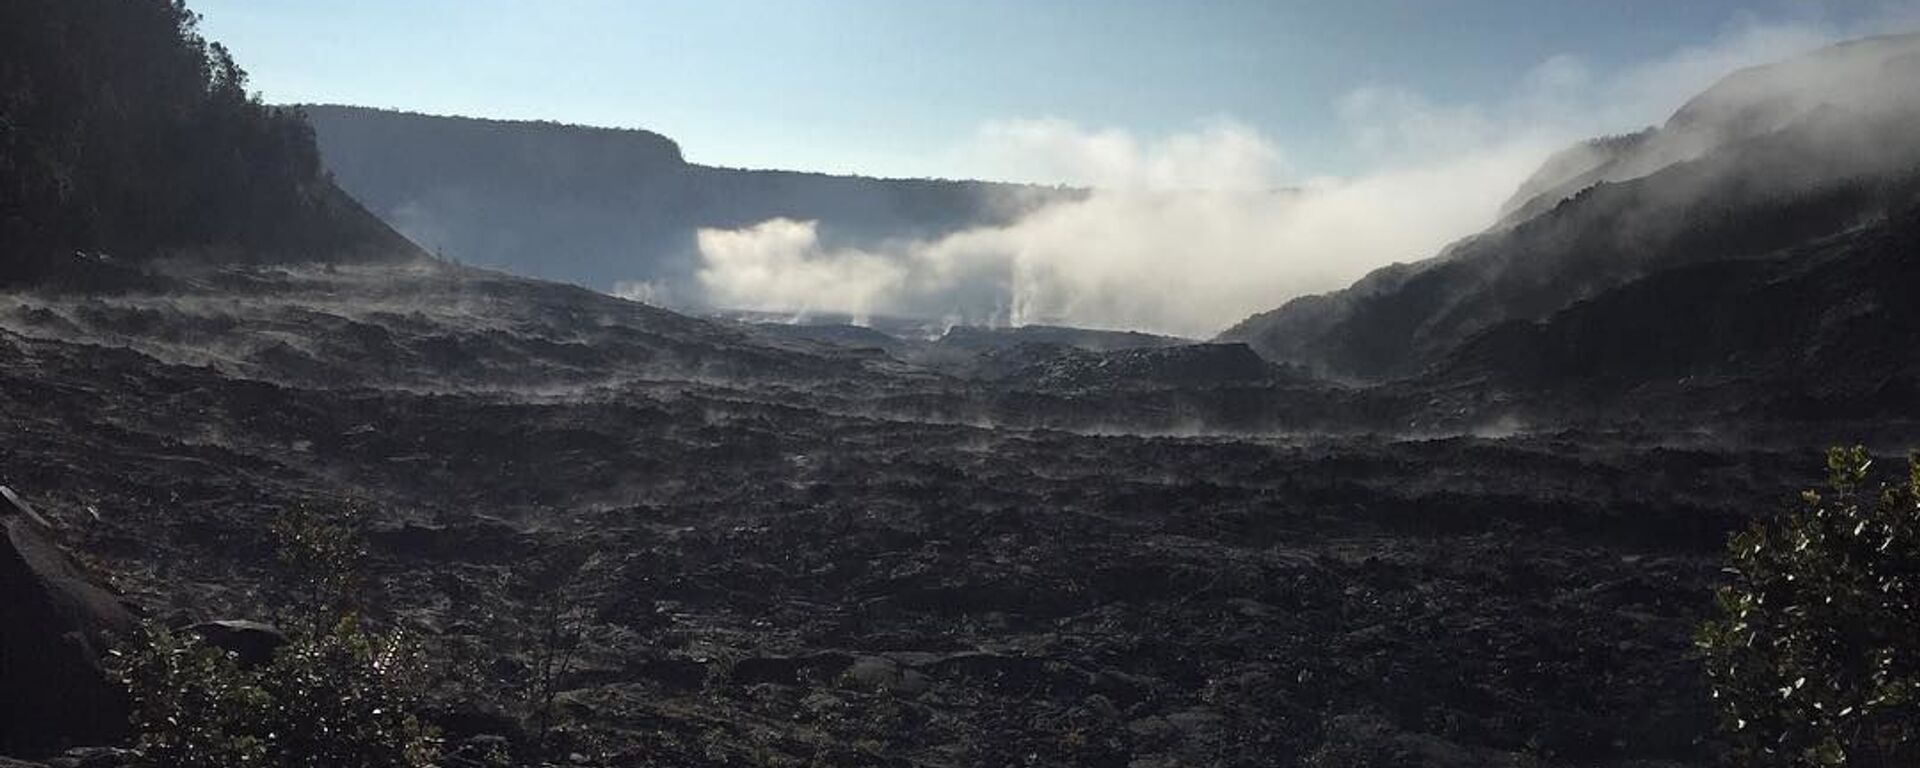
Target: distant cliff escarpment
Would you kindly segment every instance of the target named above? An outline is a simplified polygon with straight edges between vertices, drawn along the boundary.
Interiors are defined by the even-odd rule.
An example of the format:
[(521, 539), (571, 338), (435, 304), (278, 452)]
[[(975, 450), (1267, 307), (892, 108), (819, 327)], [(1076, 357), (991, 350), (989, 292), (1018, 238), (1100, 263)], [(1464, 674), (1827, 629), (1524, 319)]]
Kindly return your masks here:
[(426, 115), (349, 106), (307, 105), (301, 108), (314, 126), (325, 165), (342, 187), (420, 245), (458, 261), (610, 290), (623, 285), (643, 286), (651, 298), (668, 303), (698, 303), (698, 295), (689, 295), (700, 260), (694, 237), (700, 228), (741, 228), (776, 218), (817, 221), (822, 243), (870, 248), (892, 240), (935, 237), (966, 228), (1008, 222), (1040, 202), (1076, 192), (973, 181), (886, 179), (793, 172), (719, 168), (687, 163), (673, 140), (649, 131)]

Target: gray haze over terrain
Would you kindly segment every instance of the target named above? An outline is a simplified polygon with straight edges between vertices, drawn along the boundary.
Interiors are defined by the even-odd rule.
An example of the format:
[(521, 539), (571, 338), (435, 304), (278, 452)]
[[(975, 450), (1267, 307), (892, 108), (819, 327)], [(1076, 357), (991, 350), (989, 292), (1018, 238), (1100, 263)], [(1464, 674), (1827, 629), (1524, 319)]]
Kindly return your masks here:
[[(709, 168), (685, 164), (670, 140), (595, 135), (595, 143), (634, 141), (652, 146), (656, 161), (628, 167), (588, 155), (549, 157), (551, 146), (525, 152), (492, 175), (468, 166), (509, 161), (463, 155), (445, 157), (446, 176), (428, 185), (394, 175), (395, 158), (378, 154), (381, 138), (361, 115), (311, 107), (323, 151), (345, 187), (421, 244), (460, 260), (575, 282), (637, 300), (681, 308), (749, 310), (794, 318), (894, 316), (983, 325), (1054, 324), (1204, 337), (1295, 297), (1339, 289), (1382, 265), (1424, 258), (1515, 213), (1528, 197), (1576, 192), (1596, 159), (1559, 151), (1589, 136), (1630, 133), (1662, 121), (1690, 97), (1737, 69), (1793, 56), (1863, 30), (1787, 25), (1750, 25), (1730, 29), (1712, 42), (1602, 74), (1572, 55), (1550, 57), (1519, 77), (1507, 97), (1480, 103), (1445, 103), (1391, 84), (1359, 86), (1333, 105), (1368, 165), (1349, 176), (1302, 178), (1291, 172), (1286, 147), (1228, 115), (1201, 118), (1188, 131), (1155, 138), (1048, 117), (1009, 119), (981, 126), (958, 152), (983, 170), (1020, 168), (1092, 190), (935, 181), (897, 181)], [(1650, 167), (1609, 167), (1607, 180), (1640, 175), (1700, 149), (1674, 143), (1653, 154)], [(503, 200), (499, 178), (527, 180)], [(537, 124), (476, 122), (494, 128)]]
[[(1737, 68), (1793, 56), (1832, 41), (1833, 31), (1797, 26), (1752, 26), (1731, 31), (1712, 43), (1600, 76), (1574, 56), (1553, 56), (1525, 74), (1505, 101), (1448, 105), (1391, 85), (1363, 86), (1334, 104), (1357, 146), (1375, 161), (1370, 169), (1345, 177), (1298, 179), (1289, 175), (1286, 149), (1248, 126), (1220, 117), (1179, 135), (1151, 141), (1116, 129), (1093, 129), (1056, 119), (1017, 120), (985, 126), (966, 150), (989, 167), (1039, 167), (1098, 190), (1087, 197), (1048, 204), (1012, 222), (874, 249), (834, 248), (820, 243), (809, 222), (777, 220), (733, 230), (701, 230), (699, 285), (713, 303), (771, 311), (828, 311), (852, 314), (954, 314), (961, 320), (990, 324), (1044, 323), (1204, 336), (1296, 296), (1339, 288), (1383, 264), (1420, 259), (1499, 220), (1508, 197), (1555, 151), (1585, 136), (1631, 131), (1660, 121), (1691, 96)], [(995, 286), (999, 302), (991, 306), (957, 306), (950, 297), (981, 295), (980, 286)], [(1683, 160), (1690, 148), (1675, 146), (1664, 161)]]
[(873, 248), (895, 239), (931, 238), (968, 228), (1010, 222), (1043, 201), (1079, 194), (1073, 190), (965, 181), (869, 178), (811, 173), (710, 167), (687, 162), (675, 141), (650, 131), (428, 115), (337, 105), (306, 105), (325, 163), (340, 185), (427, 250), (455, 260), (541, 278), (571, 282), (657, 304), (688, 308), (709, 306), (694, 276), (700, 266), (696, 230), (748, 227), (776, 217), (818, 221), (821, 241), (836, 247)]

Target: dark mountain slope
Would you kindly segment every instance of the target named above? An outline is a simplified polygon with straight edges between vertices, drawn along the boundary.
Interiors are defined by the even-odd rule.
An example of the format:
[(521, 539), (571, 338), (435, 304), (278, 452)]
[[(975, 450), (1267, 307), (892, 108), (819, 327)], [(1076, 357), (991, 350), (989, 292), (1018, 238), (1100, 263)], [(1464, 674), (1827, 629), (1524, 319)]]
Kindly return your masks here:
[(1596, 174), (1600, 169), (1614, 165), (1618, 159), (1635, 150), (1655, 133), (1649, 128), (1639, 132), (1597, 138), (1583, 141), (1550, 156), (1501, 206), (1502, 219), (1524, 219), (1540, 213), (1539, 205), (1548, 207), (1597, 181)]
[(208, 43), (196, 33), (196, 16), (173, 0), (12, 0), (0, 5), (0, 245), (0, 280), (37, 280), (71, 269), (75, 251), (137, 262), (163, 256), (194, 256), (257, 261), (386, 256), (417, 253), (409, 244), (339, 191), (322, 174), (310, 131), (298, 116), (248, 98), (244, 73), (218, 44)]
[(1685, 412), (1702, 424), (1741, 414), (1778, 419), (1904, 417), (1920, 404), (1920, 361), (1913, 344), (1920, 336), (1920, 302), (1914, 302), (1913, 288), (1920, 285), (1920, 207), (1883, 222), (1761, 258), (1719, 261), (1663, 271), (1575, 304), (1540, 322), (1510, 320), (1469, 341), (1435, 373), (1435, 380), (1526, 401), (1531, 411), (1569, 417), (1637, 404), (1664, 403), (1661, 412)]
[(347, 106), (312, 105), (302, 107), (315, 127), (325, 163), (346, 190), (421, 244), (463, 261), (609, 290), (622, 281), (649, 282), (654, 300), (690, 300), (697, 260), (694, 237), (698, 228), (739, 228), (777, 217), (819, 221), (822, 240), (830, 244), (871, 245), (893, 238), (930, 237), (973, 226), (1004, 222), (1034, 203), (1069, 191), (968, 181), (882, 179), (793, 172), (717, 168), (686, 163), (672, 140), (647, 131), (425, 115)]
[[(1772, 131), (1728, 139), (1697, 156), (1624, 181), (1596, 183), (1534, 217), (1457, 243), (1437, 258), (1380, 269), (1344, 291), (1297, 300), (1243, 322), (1221, 335), (1222, 340), (1244, 340), (1272, 359), (1303, 364), (1334, 375), (1367, 379), (1395, 378), (1417, 373), (1474, 335), (1509, 319), (1540, 319), (1576, 301), (1655, 272), (1689, 264), (1767, 254), (1876, 220), (1908, 205), (1920, 156), (1920, 138), (1910, 128), (1920, 116), (1920, 96), (1907, 87), (1920, 75), (1920, 37), (1881, 39), (1868, 49), (1879, 56), (1873, 77), (1853, 83), (1855, 91), (1877, 94), (1815, 104)], [(1708, 103), (1738, 123), (1755, 103), (1709, 91), (1682, 113), (1703, 111)], [(1783, 88), (1797, 86), (1791, 61), (1772, 71)], [(1657, 144), (1675, 123), (1647, 138), (1615, 143), (1627, 148)], [(1692, 127), (1708, 122), (1697, 115), (1677, 124)], [(1754, 89), (1742, 85), (1738, 94), (1750, 96)]]
[(1865, 38), (1834, 45), (1792, 60), (1739, 70), (1683, 105), (1661, 128), (1585, 142), (1553, 157), (1507, 203), (1509, 222), (1534, 217), (1581, 190), (1601, 182), (1616, 182), (1641, 177), (1671, 164), (1700, 157), (1719, 147), (1781, 130), (1813, 112), (1831, 108), (1871, 112), (1888, 96), (1911, 99), (1910, 83), (1915, 71), (1916, 37), (1907, 35)]

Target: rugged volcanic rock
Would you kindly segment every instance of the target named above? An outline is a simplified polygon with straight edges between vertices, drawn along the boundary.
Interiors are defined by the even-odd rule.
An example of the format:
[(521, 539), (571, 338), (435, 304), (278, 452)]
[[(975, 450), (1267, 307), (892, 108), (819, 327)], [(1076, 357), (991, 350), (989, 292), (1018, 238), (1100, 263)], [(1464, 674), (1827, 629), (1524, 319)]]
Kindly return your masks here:
[[(436, 719), (457, 739), (516, 735), (543, 609), (564, 600), (587, 638), (579, 668), (562, 682), (568, 749), (611, 763), (721, 764), (754, 759), (930, 765), (1023, 763), (1269, 765), (1313, 758), (1333, 764), (1523, 762), (1590, 765), (1705, 764), (1716, 748), (1688, 637), (1706, 609), (1723, 534), (1813, 478), (1810, 444), (1853, 434), (1842, 425), (1722, 443), (1685, 432), (1499, 432), (1506, 437), (1289, 437), (1250, 433), (1262, 413), (1360, 423), (1432, 418), (1431, 394), (1352, 392), (1291, 380), (1205, 385), (992, 386), (930, 374), (876, 353), (755, 335), (562, 286), (433, 264), (322, 269), (219, 268), (174, 274), (167, 290), (109, 296), (8, 294), (0, 326), (0, 413), (18, 437), (0, 445), (0, 467), (158, 615), (263, 617), (267, 518), (294, 503), (355, 508), (371, 542), (374, 618), (412, 628), (437, 658)], [(550, 561), (578, 570), (564, 593), (522, 587)], [(1215, 355), (1244, 360), (1234, 347), (1179, 347), (1073, 355)]]
[(1003, 349), (1026, 344), (1055, 345), (1096, 352), (1174, 347), (1193, 343), (1187, 339), (1130, 331), (1113, 331), (1042, 325), (1030, 325), (1004, 328), (956, 327), (950, 329), (936, 341), (941, 347), (962, 350), (980, 350)]
[(1268, 363), (1244, 344), (1197, 344), (1137, 349), (1094, 351), (1046, 345), (1015, 348), (1016, 359), (1025, 358), (1000, 377), (999, 381), (1046, 389), (1122, 389), (1134, 387), (1203, 387), (1208, 385), (1259, 383), (1285, 377), (1282, 370)]

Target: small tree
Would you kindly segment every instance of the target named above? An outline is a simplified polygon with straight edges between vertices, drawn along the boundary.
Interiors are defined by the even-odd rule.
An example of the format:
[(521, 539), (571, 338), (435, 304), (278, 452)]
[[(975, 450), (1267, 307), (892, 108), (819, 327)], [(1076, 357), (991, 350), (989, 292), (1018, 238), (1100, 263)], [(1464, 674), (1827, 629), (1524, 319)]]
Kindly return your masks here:
[(1908, 478), (1869, 488), (1870, 457), (1860, 446), (1828, 452), (1829, 492), (1805, 491), (1797, 508), (1776, 520), (1756, 524), (1730, 541), (1728, 556), (1730, 583), (1716, 592), (1720, 615), (1703, 626), (1697, 637), (1724, 726), (1744, 764), (1778, 766), (1920, 766), (1920, 453), (1910, 457)]
[(575, 668), (597, 595), (584, 593), (595, 572), (606, 565), (600, 556), (583, 546), (566, 546), (544, 559), (529, 564), (520, 572), (517, 587), (532, 608), (528, 649), (532, 669), (524, 694), (532, 740), (528, 754), (544, 759), (553, 748), (553, 738), (560, 723), (555, 703), (568, 676)]

